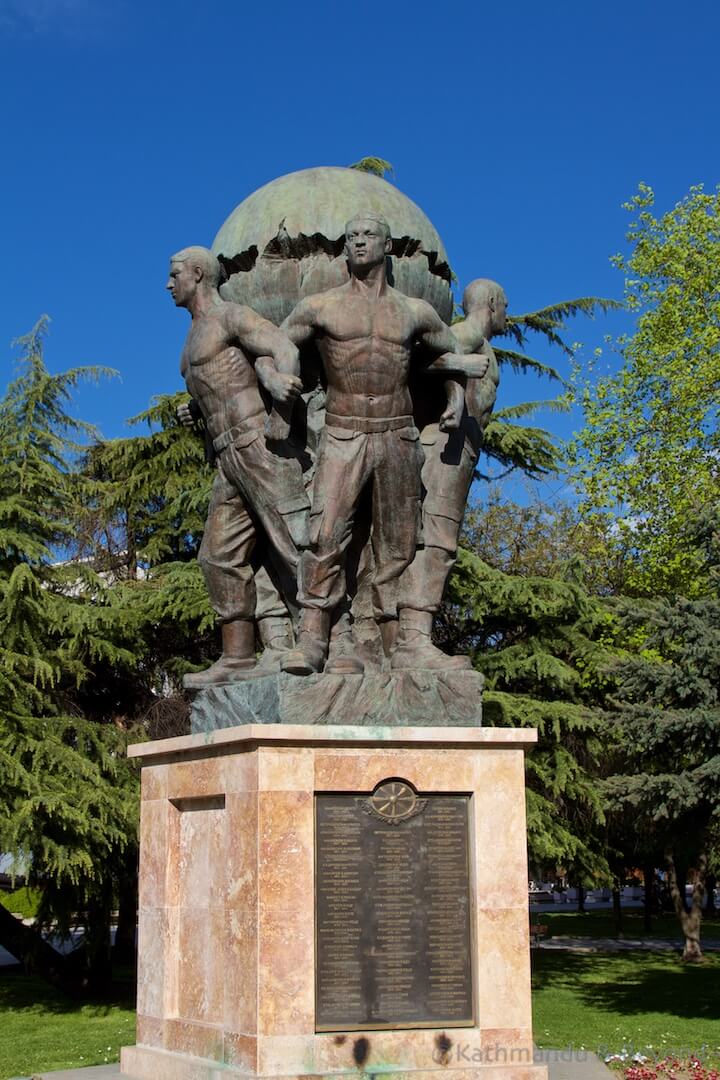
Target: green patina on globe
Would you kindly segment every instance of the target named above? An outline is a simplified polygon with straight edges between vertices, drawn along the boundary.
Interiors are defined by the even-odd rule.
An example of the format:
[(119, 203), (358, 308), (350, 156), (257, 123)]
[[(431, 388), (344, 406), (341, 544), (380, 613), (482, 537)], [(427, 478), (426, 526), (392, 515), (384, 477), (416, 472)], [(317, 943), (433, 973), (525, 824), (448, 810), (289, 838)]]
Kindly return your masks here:
[(226, 299), (246, 304), (278, 325), (301, 298), (342, 284), (349, 279), (343, 251), (345, 222), (363, 212), (384, 218), (390, 227), (393, 242), (390, 282), (406, 295), (428, 300), (444, 321), (450, 323), (453, 307), (448, 259), (437, 231), (421, 209), (393, 185), (374, 175), (343, 167), (319, 167), (291, 173), (261, 187), (237, 206), (219, 230), (212, 248), (225, 267), (229, 279), (220, 290)]

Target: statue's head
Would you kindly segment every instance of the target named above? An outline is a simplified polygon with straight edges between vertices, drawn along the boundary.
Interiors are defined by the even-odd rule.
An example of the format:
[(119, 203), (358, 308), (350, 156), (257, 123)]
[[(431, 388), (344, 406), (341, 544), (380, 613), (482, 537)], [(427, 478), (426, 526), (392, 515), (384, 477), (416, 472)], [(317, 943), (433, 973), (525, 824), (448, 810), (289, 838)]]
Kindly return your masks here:
[(382, 264), (392, 248), (390, 228), (385, 220), (372, 214), (359, 214), (346, 223), (345, 230), (345, 252), (352, 272), (358, 269), (367, 269)]
[(463, 294), (462, 306), (466, 316), (476, 312), (481, 312), (487, 315), (490, 321), (490, 334), (501, 334), (506, 330), (507, 297), (503, 288), (493, 280), (480, 278), (469, 283)]
[(199, 246), (190, 246), (171, 256), (169, 277), (166, 288), (170, 291), (177, 306), (186, 307), (199, 289), (216, 290), (223, 279), (223, 270), (217, 258), (209, 249)]

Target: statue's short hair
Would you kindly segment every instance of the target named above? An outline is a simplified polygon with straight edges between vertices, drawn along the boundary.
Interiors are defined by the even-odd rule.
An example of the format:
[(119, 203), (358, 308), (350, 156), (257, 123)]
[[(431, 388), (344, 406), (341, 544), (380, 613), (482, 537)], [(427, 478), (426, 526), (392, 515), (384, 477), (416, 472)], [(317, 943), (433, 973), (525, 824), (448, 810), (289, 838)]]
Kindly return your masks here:
[(189, 261), (202, 270), (204, 279), (212, 286), (217, 288), (225, 278), (223, 267), (210, 249), (200, 246), (190, 246), (171, 256), (171, 262), (184, 262)]
[(492, 279), (479, 278), (469, 283), (463, 292), (462, 306), (466, 315), (472, 307), (489, 306), (491, 301), (502, 300), (507, 304), (507, 299), (504, 288)]
[(385, 219), (373, 213), (361, 213), (355, 215), (345, 223), (345, 235), (347, 235), (349, 229), (352, 224), (358, 221), (372, 221), (381, 227), (384, 232), (384, 237), (386, 240), (391, 238), (391, 232), (390, 227)]

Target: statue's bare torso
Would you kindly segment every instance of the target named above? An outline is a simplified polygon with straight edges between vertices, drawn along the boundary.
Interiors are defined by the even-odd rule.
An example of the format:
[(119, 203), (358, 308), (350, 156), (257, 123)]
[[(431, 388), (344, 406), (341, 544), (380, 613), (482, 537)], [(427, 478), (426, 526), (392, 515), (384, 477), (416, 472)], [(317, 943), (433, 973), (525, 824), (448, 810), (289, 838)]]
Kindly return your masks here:
[(259, 427), (267, 413), (260, 391), (253, 364), (236, 342), (237, 335), (229, 316), (249, 318), (255, 313), (238, 305), (221, 302), (201, 318), (194, 319), (184, 345), (181, 357), (181, 371), (190, 394), (198, 402), (212, 439), (238, 424), (251, 424), (256, 417)]
[(408, 374), (412, 350), (419, 335), (428, 330), (430, 321), (438, 317), (425, 301), (410, 299), (387, 285), (378, 295), (371, 295), (351, 283), (303, 301), (286, 321), (284, 328), (293, 340), (302, 341), (311, 326), (323, 361), (327, 385), (327, 410), (329, 414), (370, 418), (391, 418), (412, 414), (412, 404), (408, 387)]

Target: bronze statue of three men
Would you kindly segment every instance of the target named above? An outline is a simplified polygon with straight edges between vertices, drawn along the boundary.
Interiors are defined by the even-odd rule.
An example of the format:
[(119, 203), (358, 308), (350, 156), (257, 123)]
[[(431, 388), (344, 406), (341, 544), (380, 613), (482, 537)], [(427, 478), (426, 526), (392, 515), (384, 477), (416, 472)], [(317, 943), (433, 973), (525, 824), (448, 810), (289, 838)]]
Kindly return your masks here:
[[(344, 248), (350, 277), (346, 284), (302, 299), (279, 327), (219, 295), (222, 267), (208, 248), (190, 247), (171, 257), (168, 287), (177, 306), (188, 308), (192, 321), (180, 363), (192, 402), (178, 410), (184, 424), (202, 415), (217, 469), (199, 560), (222, 633), (222, 657), (206, 671), (185, 677), (185, 686), (198, 688), (273, 672), (361, 674), (366, 664), (353, 639), (352, 613), (359, 561), (368, 568), (373, 612), (390, 670), (469, 668), (469, 658), (448, 656), (431, 643), (431, 628), (455, 560), (462, 516), (498, 384), (498, 366), (488, 339), (505, 329), (506, 298), (500, 286), (486, 279), (473, 282), (464, 292), (465, 321), (450, 329), (428, 302), (403, 295), (388, 282), (387, 265), (392, 242), (387, 222), (362, 213), (346, 224)], [(313, 344), (321, 360), (326, 412), (314, 460), (293, 434), (292, 409), (304, 391), (298, 350)], [(264, 651), (256, 660), (256, 626)]]

